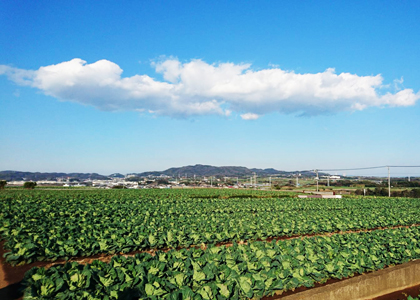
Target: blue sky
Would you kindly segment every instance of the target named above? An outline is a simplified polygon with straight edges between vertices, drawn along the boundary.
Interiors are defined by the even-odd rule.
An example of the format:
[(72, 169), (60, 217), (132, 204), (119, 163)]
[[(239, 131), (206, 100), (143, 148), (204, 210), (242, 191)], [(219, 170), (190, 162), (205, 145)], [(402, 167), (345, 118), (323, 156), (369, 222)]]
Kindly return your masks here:
[[(193, 164), (230, 165), (287, 170), (360, 167), (380, 165), (420, 165), (420, 120), (420, 6), (417, 1), (245, 1), (71, 1), (7, 1), (0, 2), (0, 129), (0, 170), (76, 172), (97, 172), (102, 174), (138, 172)], [(420, 169), (406, 169), (401, 174), (420, 175)], [(372, 175), (384, 171), (369, 171)]]

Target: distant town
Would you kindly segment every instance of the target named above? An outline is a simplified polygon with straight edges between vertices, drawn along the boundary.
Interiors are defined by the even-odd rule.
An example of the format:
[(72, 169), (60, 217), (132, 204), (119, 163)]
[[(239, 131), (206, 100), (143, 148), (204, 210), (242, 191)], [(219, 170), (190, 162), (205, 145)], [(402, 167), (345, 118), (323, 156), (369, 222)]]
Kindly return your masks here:
[[(162, 174), (158, 176), (150, 175), (143, 177), (139, 177), (133, 174), (130, 174), (123, 177), (117, 177), (106, 179), (78, 179), (70, 177), (59, 177), (53, 180), (38, 180), (34, 181), (37, 187), (81, 188), (85, 187), (109, 189), (159, 189), (182, 188), (192, 187), (199, 188), (249, 188), (268, 189), (297, 188), (301, 186), (312, 186), (308, 181), (315, 181), (308, 178), (302, 178), (301, 181), (305, 184), (299, 183), (299, 177), (285, 176), (256, 177), (256, 175), (248, 177), (204, 176), (191, 176), (193, 177), (184, 176), (174, 177)], [(25, 179), (22, 180), (7, 181), (7, 187), (17, 187), (22, 186), (29, 181)], [(328, 177), (332, 184), (338, 181), (342, 177), (333, 175)]]
[(386, 193), (380, 188), (420, 188), (420, 177), (396, 177), (392, 178), (378, 177), (371, 177), (336, 175), (312, 171), (299, 171), (291, 172), (272, 169), (250, 169), (243, 167), (217, 167), (205, 165), (195, 165), (176, 168), (172, 168), (159, 172), (155, 171), (151, 172), (123, 174), (119, 173), (114, 173), (106, 176), (95, 173), (52, 173), (5, 171), (0, 171), (0, 180), (6, 181), (7, 187), (16, 187), (23, 186), (27, 182), (34, 182), (37, 187), (54, 188), (88, 188), (111, 189), (156, 189), (191, 188), (224, 188), (241, 189), (245, 188), (279, 190), (316, 189), (332, 191), (341, 188), (345, 192), (349, 190), (361, 194), (374, 193), (368, 189), (376, 189), (376, 193)]

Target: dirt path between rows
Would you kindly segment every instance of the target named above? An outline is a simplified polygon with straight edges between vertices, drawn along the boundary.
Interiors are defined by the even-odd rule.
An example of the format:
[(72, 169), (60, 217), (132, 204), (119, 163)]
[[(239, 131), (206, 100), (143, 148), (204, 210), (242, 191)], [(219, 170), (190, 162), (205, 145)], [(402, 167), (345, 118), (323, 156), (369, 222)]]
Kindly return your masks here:
[[(99, 260), (105, 262), (110, 262), (113, 256), (119, 255), (129, 257), (139, 253), (148, 253), (154, 256), (157, 251), (162, 251), (166, 252), (172, 250), (168, 248), (164, 249), (154, 249), (134, 251), (129, 253), (121, 253), (110, 255), (104, 254), (100, 254), (89, 257), (77, 257), (67, 260), (58, 260), (54, 262), (48, 261), (38, 261), (30, 264), (15, 266), (8, 264), (3, 256), (5, 252), (4, 245), (5, 241), (0, 241), (0, 299), (4, 300), (11, 299), (21, 299), (22, 295), (19, 290), (21, 287), (21, 282), (26, 272), (34, 267), (42, 267), (49, 268), (53, 266), (63, 264), (67, 262), (77, 262), (81, 264), (87, 264), (91, 263), (95, 260)], [(321, 236), (330, 236), (338, 234), (342, 234), (364, 232), (370, 232), (376, 230), (382, 230), (413, 227), (420, 226), (420, 224), (414, 224), (410, 225), (403, 225), (387, 227), (382, 227), (370, 229), (355, 230), (341, 231), (326, 233), (299, 235), (276, 237), (272, 237), (262, 240), (256, 240), (259, 241), (263, 241), (270, 242), (274, 240), (287, 240), (301, 238)], [(233, 246), (233, 242), (223, 242), (215, 244), (218, 246), (224, 246), (229, 247)], [(192, 246), (188, 248), (197, 248), (206, 249), (207, 245), (198, 246)], [(248, 244), (248, 241), (241, 241), (237, 244)], [(296, 293), (299, 289), (298, 289), (291, 293)], [(284, 293), (289, 295), (289, 292)]]

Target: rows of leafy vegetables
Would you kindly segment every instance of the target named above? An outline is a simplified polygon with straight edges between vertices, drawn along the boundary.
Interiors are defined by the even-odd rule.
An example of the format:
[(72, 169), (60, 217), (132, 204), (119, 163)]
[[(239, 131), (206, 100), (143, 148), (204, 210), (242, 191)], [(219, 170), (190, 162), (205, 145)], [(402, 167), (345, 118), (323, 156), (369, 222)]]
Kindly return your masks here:
[(156, 191), (44, 191), (0, 193), (0, 234), (6, 240), (5, 247), (11, 251), (6, 254), (6, 260), (13, 263), (81, 256), (89, 256), (100, 253), (111, 254), (151, 248), (187, 247), (193, 244), (262, 239), (273, 236), (277, 237), (282, 236), (351, 230), (420, 223), (420, 199), (357, 198), (353, 199), (324, 199), (304, 200), (296, 198), (208, 198), (188, 198), (189, 192), (181, 193), (177, 191), (162, 192)]
[(32, 268), (25, 276), (24, 283), (26, 287), (25, 299), (164, 299), (235, 299), (258, 298), (280, 291), (285, 291), (301, 286), (311, 287), (318, 282), (323, 283), (330, 278), (343, 278), (420, 258), (420, 227), (411, 227), (398, 229), (380, 230), (363, 233), (336, 234), (330, 237), (314, 237), (266, 243), (262, 242), (254, 242), (247, 245), (235, 244), (231, 247), (211, 247), (206, 250), (194, 249), (164, 252), (158, 252), (155, 257), (145, 253), (126, 258), (121, 256), (114, 257), (110, 263), (95, 261), (89, 265), (80, 265), (74, 262), (48, 269), (40, 268)]

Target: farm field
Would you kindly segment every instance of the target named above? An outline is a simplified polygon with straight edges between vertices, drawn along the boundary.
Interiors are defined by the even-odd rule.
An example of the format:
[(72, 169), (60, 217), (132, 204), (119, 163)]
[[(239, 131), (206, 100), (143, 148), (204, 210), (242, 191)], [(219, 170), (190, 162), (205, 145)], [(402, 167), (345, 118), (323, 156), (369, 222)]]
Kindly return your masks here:
[(388, 230), (378, 230), (367, 233), (352, 233), (343, 235), (337, 234), (330, 237), (312, 237), (267, 243), (261, 242), (253, 242), (246, 245), (235, 244), (231, 247), (210, 247), (205, 250), (192, 248), (166, 252), (158, 252), (153, 256), (147, 253), (137, 254), (133, 257), (116, 256), (108, 263), (97, 261), (87, 265), (81, 265), (75, 262), (48, 269), (34, 268), (26, 274), (25, 284), (29, 286), (27, 295), (35, 298), (48, 297), (63, 299), (85, 298), (90, 299), (104, 299), (105, 295), (112, 299), (249, 299), (272, 295), (279, 291), (290, 290), (301, 286), (312, 287), (317, 282), (323, 283), (332, 278), (342, 279), (366, 272), (381, 269), (387, 266), (406, 262), (412, 259), (420, 258), (420, 246), (417, 240), (420, 233), (420, 227)]
[(5, 258), (9, 264), (19, 265), (42, 261), (48, 262), (103, 255), (114, 256), (110, 262), (94, 261), (86, 266), (75, 262), (49, 268), (33, 268), (25, 277), (27, 299), (49, 298), (62, 299), (84, 298), (90, 299), (133, 299), (236, 299), (259, 298), (303, 286), (309, 287), (332, 278), (344, 278), (420, 258), (420, 227), (412, 226), (420, 224), (420, 199), (406, 198), (354, 197), (339, 199), (300, 199), (274, 191), (224, 190), (101, 190), (41, 191), (5, 190), (0, 193), (0, 236), (4, 240)]

